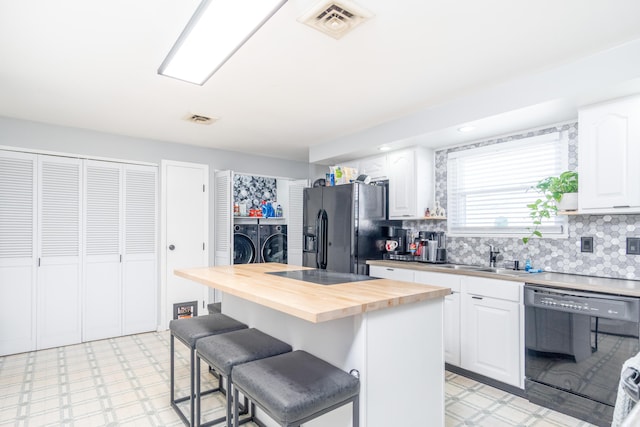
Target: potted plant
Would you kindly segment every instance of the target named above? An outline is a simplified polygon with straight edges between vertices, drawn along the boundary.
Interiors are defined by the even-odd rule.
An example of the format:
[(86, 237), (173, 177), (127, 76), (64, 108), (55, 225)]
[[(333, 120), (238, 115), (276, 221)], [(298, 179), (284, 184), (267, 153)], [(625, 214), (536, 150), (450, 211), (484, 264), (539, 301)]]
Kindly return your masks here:
[(541, 180), (533, 187), (540, 193), (542, 193), (542, 197), (527, 206), (531, 211), (529, 216), (533, 219), (534, 228), (530, 236), (522, 238), (525, 245), (533, 236), (542, 237), (542, 233), (538, 229), (543, 220), (547, 219), (557, 214), (558, 210), (563, 211), (577, 210), (578, 174), (576, 171), (566, 171), (557, 176), (548, 177)]

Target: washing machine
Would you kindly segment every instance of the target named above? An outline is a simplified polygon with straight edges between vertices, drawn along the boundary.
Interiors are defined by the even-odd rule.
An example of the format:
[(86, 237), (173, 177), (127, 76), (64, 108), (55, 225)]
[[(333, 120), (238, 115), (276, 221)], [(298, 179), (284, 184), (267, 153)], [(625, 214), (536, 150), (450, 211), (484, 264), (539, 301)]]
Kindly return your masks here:
[(259, 248), (258, 229), (258, 224), (236, 224), (234, 227), (233, 243), (234, 241), (234, 253), (233, 264), (246, 264), (259, 262), (259, 256), (258, 252)]
[(263, 224), (259, 226), (259, 234), (260, 262), (270, 262), (287, 263), (287, 225), (267, 225)]

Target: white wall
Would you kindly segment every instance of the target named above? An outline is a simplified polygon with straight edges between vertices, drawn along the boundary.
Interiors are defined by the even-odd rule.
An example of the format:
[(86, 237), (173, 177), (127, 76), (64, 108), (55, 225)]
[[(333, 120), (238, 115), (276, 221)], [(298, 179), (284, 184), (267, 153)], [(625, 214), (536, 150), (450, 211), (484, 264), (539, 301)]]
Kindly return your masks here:
[[(224, 170), (229, 169), (241, 173), (301, 179), (309, 179), (310, 167), (308, 163), (298, 162), (193, 146), (111, 134), (82, 129), (59, 126), (4, 117), (0, 117), (0, 146), (100, 157), (160, 164), (161, 159), (208, 164), (210, 169), (210, 180), (209, 189), (213, 188), (214, 170)], [(214, 193), (210, 191), (210, 245), (214, 242), (213, 217)], [(213, 265), (214, 251), (210, 250), (210, 264)]]

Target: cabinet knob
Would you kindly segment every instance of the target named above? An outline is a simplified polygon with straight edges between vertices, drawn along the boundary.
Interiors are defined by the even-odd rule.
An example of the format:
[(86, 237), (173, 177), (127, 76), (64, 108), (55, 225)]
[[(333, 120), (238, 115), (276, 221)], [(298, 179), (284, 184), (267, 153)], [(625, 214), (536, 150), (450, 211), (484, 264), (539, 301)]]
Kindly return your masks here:
[(175, 245), (172, 244), (168, 246), (169, 250), (173, 251), (175, 249)]

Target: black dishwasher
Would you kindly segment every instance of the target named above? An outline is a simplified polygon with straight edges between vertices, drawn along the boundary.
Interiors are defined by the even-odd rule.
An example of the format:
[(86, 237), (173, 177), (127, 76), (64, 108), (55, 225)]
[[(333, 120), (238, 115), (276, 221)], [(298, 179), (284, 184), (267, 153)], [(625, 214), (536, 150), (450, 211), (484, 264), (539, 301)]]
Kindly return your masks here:
[(526, 284), (524, 290), (525, 314), (525, 393), (530, 401), (600, 426), (610, 426), (613, 413), (622, 364), (640, 350), (640, 298), (554, 288)]

